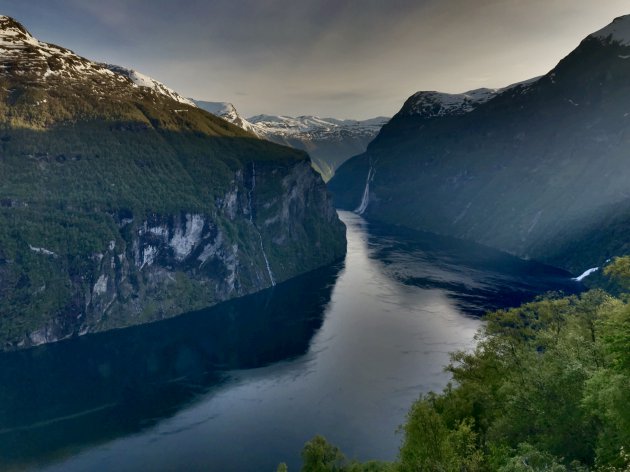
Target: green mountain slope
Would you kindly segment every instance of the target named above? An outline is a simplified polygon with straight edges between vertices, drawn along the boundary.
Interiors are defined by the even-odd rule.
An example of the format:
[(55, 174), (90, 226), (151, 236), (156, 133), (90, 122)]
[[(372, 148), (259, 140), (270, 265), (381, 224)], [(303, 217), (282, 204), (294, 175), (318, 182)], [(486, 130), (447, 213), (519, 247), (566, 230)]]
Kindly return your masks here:
[(190, 104), (163, 85), (131, 71), (88, 61), (69, 51), (34, 39), (20, 24), (7, 17), (0, 17), (0, 280), (0, 347), (9, 348), (49, 342), (73, 335), (136, 324), (167, 317), (259, 290), (342, 257), (345, 251), (344, 227), (337, 217), (321, 178), (310, 167), (307, 154), (266, 142)]

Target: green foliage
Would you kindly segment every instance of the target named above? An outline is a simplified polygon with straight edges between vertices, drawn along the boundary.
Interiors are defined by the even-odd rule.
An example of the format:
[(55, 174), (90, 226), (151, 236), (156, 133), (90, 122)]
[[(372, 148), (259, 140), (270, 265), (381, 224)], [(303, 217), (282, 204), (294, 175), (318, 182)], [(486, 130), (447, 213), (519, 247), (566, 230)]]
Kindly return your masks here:
[[(396, 470), (393, 464), (377, 461), (370, 461), (362, 463), (347, 460), (339, 448), (330, 443), (322, 435), (318, 435), (306, 443), (301, 453), (302, 462), (301, 472), (393, 472)], [(286, 464), (279, 464), (278, 471), (282, 466), (286, 472)]]
[(345, 457), (337, 447), (331, 444), (323, 437), (319, 435), (306, 443), (302, 451), (301, 455), (303, 463), (301, 471), (305, 472), (332, 472), (344, 470)]
[[(36, 331), (54, 327), (56, 338), (73, 333), (80, 324), (105, 329), (150, 321), (206, 306), (219, 301), (213, 284), (199, 284), (197, 279), (206, 275), (224, 280), (221, 267), (204, 266), (204, 274), (190, 264), (174, 268), (177, 273), (163, 290), (154, 288), (163, 282), (146, 280), (135, 263), (134, 239), (145, 221), (177, 219), (184, 213), (203, 214), (238, 252), (243, 261), (238, 280), (240, 294), (256, 290), (262, 283), (258, 272), (265, 271), (260, 249), (260, 237), (241, 210), (245, 206), (254, 165), (257, 177), (254, 206), (262, 239), (277, 282), (333, 261), (345, 252), (344, 228), (334, 214), (320, 179), (308, 170), (308, 156), (302, 152), (259, 139), (198, 108), (187, 106), (108, 74), (93, 82), (90, 76), (69, 77), (51, 76), (45, 81), (33, 80), (22, 74), (0, 76), (0, 348), (12, 348)], [(116, 301), (111, 305), (91, 304), (90, 297), (100, 272), (115, 281)], [(306, 198), (302, 210), (283, 201), (290, 195)], [(237, 215), (226, 209), (226, 195), (236, 194)], [(117, 262), (107, 266), (99, 260), (109, 251)], [(282, 212), (285, 204), (288, 222), (276, 218)], [(284, 233), (290, 233), (284, 241), (274, 242)], [(113, 240), (116, 252), (107, 248)]]
[(624, 288), (630, 288), (630, 256), (623, 256), (614, 258), (613, 262), (604, 269), (605, 275), (609, 276), (621, 283), (626, 287)]
[(567, 468), (562, 464), (558, 462), (557, 458), (547, 453), (538, 450), (527, 443), (524, 443), (519, 445), (515, 455), (507, 459), (506, 463), (498, 469), (498, 472), (537, 472), (541, 471), (552, 472), (566, 472)]
[(619, 451), (618, 460), (619, 466), (609, 465), (602, 466), (597, 468), (597, 472), (630, 472), (630, 455), (626, 452), (624, 447), (621, 447)]
[[(455, 352), (448, 368), (454, 380), (441, 394), (431, 393), (423, 396), (413, 405), (403, 426), (404, 438), (397, 461), (389, 465), (396, 471), (581, 472), (590, 470), (603, 472), (630, 471), (630, 457), (626, 452), (630, 447), (630, 296), (616, 298), (600, 290), (594, 290), (578, 296), (563, 297), (553, 294), (517, 308), (488, 314), (477, 338), (478, 342), (473, 352)], [(623, 257), (614, 261), (606, 272), (626, 283), (630, 280), (630, 258)]]
[(456, 425), (453, 429), (449, 429), (444, 418), (436, 411), (432, 395), (421, 399), (413, 405), (404, 428), (405, 438), (400, 451), (400, 463), (399, 468), (400, 472), (425, 471), (474, 471), (481, 470), (482, 453), (477, 449), (477, 436), (472, 427), (471, 420), (467, 419)]

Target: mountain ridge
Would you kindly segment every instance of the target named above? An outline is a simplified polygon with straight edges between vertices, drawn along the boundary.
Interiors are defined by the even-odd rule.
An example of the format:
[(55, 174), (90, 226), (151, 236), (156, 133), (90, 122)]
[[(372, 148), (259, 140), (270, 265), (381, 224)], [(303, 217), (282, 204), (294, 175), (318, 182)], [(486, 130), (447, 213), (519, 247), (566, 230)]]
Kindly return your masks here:
[[(588, 268), (601, 265), (625, 245), (624, 239), (611, 235), (596, 257), (589, 243), (591, 236), (578, 239), (586, 227), (596, 227), (600, 211), (628, 200), (625, 183), (630, 177), (630, 169), (626, 162), (628, 118), (630, 108), (627, 78), (630, 74), (630, 50), (624, 36), (630, 17), (624, 16), (598, 32), (586, 36), (579, 46), (548, 73), (537, 79), (506, 88), (471, 107), (471, 101), (442, 114), (429, 107), (427, 113), (408, 113), (410, 98), (363, 154), (345, 162), (329, 184), (338, 206), (347, 209), (366, 208), (366, 217), (472, 240), (521, 256), (556, 264), (577, 274)], [(370, 184), (366, 205), (361, 205), (366, 188), (366, 175)], [(618, 222), (616, 232), (627, 224)]]
[(324, 118), (312, 115), (303, 115), (296, 117), (281, 115), (260, 114), (244, 119), (237, 111), (233, 104), (226, 102), (210, 102), (195, 100), (196, 105), (254, 134), (260, 138), (308, 152), (311, 158), (314, 168), (321, 174), (325, 181), (329, 180), (334, 174), (336, 168), (347, 159), (364, 151), (371, 140), (377, 135), (383, 125), (388, 121), (388, 117), (379, 117), (363, 120)]
[(307, 154), (258, 139), (252, 134), (182, 100), (180, 95), (154, 80), (133, 71), (90, 61), (64, 48), (35, 40), (21, 24), (8, 17), (0, 17), (0, 349), (17, 349), (90, 333), (163, 319), (265, 289), (294, 276), (337, 260), (345, 253), (345, 233), (321, 178), (311, 169)]

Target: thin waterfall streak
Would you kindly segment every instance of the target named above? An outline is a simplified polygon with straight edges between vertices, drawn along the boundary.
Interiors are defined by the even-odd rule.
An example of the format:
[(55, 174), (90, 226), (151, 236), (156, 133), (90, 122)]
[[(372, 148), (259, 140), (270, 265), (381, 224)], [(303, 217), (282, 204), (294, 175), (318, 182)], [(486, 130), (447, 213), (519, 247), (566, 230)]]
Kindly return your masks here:
[(263, 243), (262, 237), (260, 231), (257, 230), (259, 237), (260, 245), (261, 249), (266, 265), (267, 270), (272, 287), (276, 285), (275, 280), (273, 276), (267, 256), (264, 248)]
[(255, 165), (252, 161), (252, 184), (250, 189), (248, 193), (248, 201), (249, 217), (250, 223), (254, 224), (253, 223), (252, 199), (253, 191), (254, 193), (256, 183), (255, 178)]
[(260, 231), (253, 219), (253, 212), (252, 207), (253, 193), (255, 190), (256, 182), (255, 163), (252, 162), (252, 184), (250, 189), (248, 193), (248, 197), (249, 217), (250, 222), (258, 234), (261, 251), (265, 262), (268, 275), (272, 286), (275, 286), (276, 284), (270, 265), (266, 252), (264, 248), (263, 239)]
[(369, 169), (365, 187), (360, 205), (353, 211), (359, 215), (363, 215), (367, 209), (369, 202), (369, 198), (370, 182), (373, 180), (375, 171), (371, 163)]

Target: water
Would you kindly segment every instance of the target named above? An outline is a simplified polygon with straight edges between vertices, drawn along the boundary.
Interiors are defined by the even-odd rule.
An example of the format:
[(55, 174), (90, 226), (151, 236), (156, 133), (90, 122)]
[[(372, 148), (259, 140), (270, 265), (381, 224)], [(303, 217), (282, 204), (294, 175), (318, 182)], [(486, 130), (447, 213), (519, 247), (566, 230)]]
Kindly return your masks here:
[(95, 335), (27, 351), (0, 355), (0, 469), (62, 471), (108, 470), (195, 471), (273, 471), (281, 460), (297, 471), (302, 444), (319, 432), (341, 447), (348, 456), (360, 459), (394, 459), (401, 437), (395, 433), (412, 402), (423, 392), (441, 389), (449, 379), (442, 369), (454, 349), (470, 349), (483, 310), (519, 303), (549, 289), (574, 291), (580, 288), (566, 273), (474, 245), (431, 235), (367, 224), (353, 213), (340, 213), (348, 228), (348, 254), (345, 261), (249, 297), (161, 323)]

